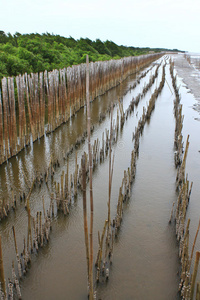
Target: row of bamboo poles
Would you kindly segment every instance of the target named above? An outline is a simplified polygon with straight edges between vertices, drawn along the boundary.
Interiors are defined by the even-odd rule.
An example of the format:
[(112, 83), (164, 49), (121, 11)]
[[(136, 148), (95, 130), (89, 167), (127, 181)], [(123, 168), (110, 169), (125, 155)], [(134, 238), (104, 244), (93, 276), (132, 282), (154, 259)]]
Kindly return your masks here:
[[(86, 104), (86, 64), (81, 64), (59, 70), (54, 70), (50, 72), (31, 73), (9, 78), (3, 78), (1, 83), (0, 92), (0, 165), (4, 162), (21, 151), (26, 146), (40, 138), (45, 134), (53, 131), (77, 112), (82, 107)], [(137, 57), (130, 57), (121, 59), (102, 62), (89, 63), (90, 78), (89, 89), (89, 97), (90, 101), (118, 84), (125, 79), (129, 75), (137, 71), (146, 65), (159, 58), (163, 54), (150, 54)]]
[[(45, 212), (44, 199), (43, 200), (43, 216), (42, 211), (38, 211), (35, 218), (32, 216), (30, 210), (29, 201), (28, 199), (27, 208), (28, 221), (27, 232), (27, 240), (24, 236), (23, 243), (23, 251), (19, 254), (16, 236), (15, 231), (15, 226), (12, 227), (14, 244), (16, 256), (16, 267), (13, 259), (12, 264), (12, 279), (8, 278), (8, 290), (6, 284), (6, 280), (4, 276), (3, 260), (2, 253), (1, 240), (0, 236), (0, 281), (1, 285), (0, 294), (0, 299), (4, 300), (9, 299), (9, 300), (18, 299), (22, 299), (21, 293), (20, 286), (19, 282), (26, 274), (30, 268), (31, 264), (31, 254), (38, 252), (39, 248), (44, 246), (49, 240), (49, 236), (51, 228), (51, 220), (54, 215), (54, 205), (51, 200), (49, 209)], [(17, 274), (15, 273), (17, 268)]]
[[(96, 268), (96, 283), (103, 282), (109, 278), (109, 274), (113, 259), (113, 253), (114, 241), (117, 237), (119, 232), (122, 220), (123, 214), (123, 206), (126, 201), (130, 198), (131, 188), (136, 172), (136, 159), (138, 155), (139, 147), (139, 139), (142, 134), (143, 130), (145, 124), (148, 119), (147, 113), (148, 109), (143, 108), (143, 114), (138, 123), (138, 125), (135, 131), (134, 140), (134, 148), (131, 154), (131, 163), (127, 170), (124, 170), (124, 176), (122, 180), (122, 184), (119, 191), (116, 216), (111, 223), (110, 216), (110, 196), (112, 184), (112, 176), (113, 172), (114, 156), (113, 156), (111, 164), (111, 146), (114, 141), (116, 141), (112, 139), (112, 124), (111, 126), (109, 153), (109, 186), (108, 209), (108, 219), (105, 221), (101, 236), (98, 231), (98, 238), (99, 244), (98, 251), (95, 264)], [(165, 82), (165, 65), (163, 68), (163, 73), (161, 81), (159, 87), (155, 89), (155, 91), (152, 96), (157, 98), (163, 87)], [(123, 116), (126, 115), (128, 116), (134, 109), (130, 110), (130, 105), (127, 111), (121, 116), (121, 120), (123, 123)], [(154, 108), (149, 104), (152, 110)], [(111, 125), (112, 123), (112, 114), (111, 116)], [(145, 94), (145, 88), (144, 91)]]
[[(19, 195), (20, 203), (23, 199), (25, 202), (25, 206), (26, 208), (27, 198), (30, 198), (32, 192), (37, 186), (41, 187), (42, 183), (48, 182), (49, 178), (52, 178), (54, 174), (57, 167), (62, 163), (56, 158), (51, 157), (48, 166), (46, 170), (43, 174), (38, 172), (29, 180), (23, 171), (23, 176), (28, 188), (28, 193), (26, 196), (25, 192)], [(129, 109), (123, 114), (123, 105), (119, 101), (119, 108), (121, 116), (121, 127), (123, 127), (124, 121), (127, 117), (131, 110), (134, 110), (134, 106), (138, 106), (139, 100), (143, 98), (146, 93), (148, 89), (150, 89), (158, 75), (158, 69), (160, 65), (156, 67), (154, 74), (150, 76), (150, 79), (148, 83), (144, 85), (142, 92), (137, 95), (136, 98), (133, 98), (129, 106)], [(12, 198), (0, 199), (0, 220), (6, 218), (11, 210), (15, 210), (17, 207), (17, 195), (12, 192)], [(68, 159), (69, 155), (74, 151), (84, 142), (87, 137), (87, 131), (84, 131), (82, 135), (78, 137), (74, 145), (67, 149), (67, 151), (63, 151), (63, 157), (64, 161)], [(109, 147), (108, 143), (109, 129), (105, 133), (106, 139), (104, 142), (104, 132), (102, 138), (102, 147), (100, 153), (100, 160), (103, 161), (105, 153), (107, 157)], [(135, 83), (130, 87), (128, 91), (135, 88), (137, 84), (139, 84), (142, 78), (143, 78), (151, 71), (154, 66), (152, 66), (140, 75)], [(119, 111), (117, 111), (116, 129), (112, 131), (118, 133), (119, 127)], [(99, 124), (105, 119), (106, 115), (105, 113), (101, 113), (99, 117)], [(74, 192), (72, 191), (69, 197), (71, 200), (74, 196)], [(93, 160), (93, 165), (95, 168), (97, 159), (97, 158)], [(81, 185), (81, 174), (79, 179), (78, 177), (78, 185)], [(111, 105), (106, 112), (110, 114), (111, 110)], [(92, 124), (90, 130), (92, 134), (94, 127)], [(96, 143), (99, 145), (100, 141), (96, 139)], [(74, 174), (70, 175), (74, 178)], [(105, 152), (104, 149), (104, 144), (105, 142)], [(115, 106), (113, 103), (113, 108)]]
[[(27, 178), (25, 174), (23, 174), (29, 188), (28, 194), (20, 195), (20, 199), (24, 201), (28, 216), (28, 226), (27, 243), (24, 239), (24, 249), (20, 258), (18, 252), (16, 239), (13, 228), (14, 241), (17, 261), (18, 276), (13, 277), (13, 280), (8, 279), (8, 292), (6, 292), (6, 286), (1, 289), (8, 295), (16, 294), (16, 295), (20, 300), (20, 294), (19, 281), (26, 273), (30, 267), (31, 257), (31, 253), (37, 252), (44, 244), (48, 242), (50, 231), (52, 216), (53, 218), (55, 209), (57, 214), (61, 211), (66, 215), (70, 213), (70, 206), (72, 201), (76, 199), (78, 187), (84, 193), (85, 188), (84, 184), (84, 180), (83, 164), (80, 168), (77, 162), (77, 155), (76, 153), (75, 166), (75, 170), (73, 174), (69, 174), (69, 165), (68, 158), (71, 153), (83, 142), (88, 134), (85, 131), (82, 136), (78, 138), (74, 146), (66, 151), (63, 157), (65, 161), (67, 158), (67, 171), (62, 173), (60, 183), (55, 181), (55, 193), (51, 194), (50, 209), (45, 213), (43, 198), (43, 216), (41, 211), (37, 213), (35, 218), (31, 216), (29, 202), (32, 192), (36, 187), (40, 187), (44, 183), (48, 184), (49, 177), (53, 178), (56, 168), (60, 166), (60, 162), (56, 159), (50, 159), (49, 166), (44, 174), (37, 174), (33, 177), (31, 183)], [(97, 138), (91, 146), (92, 166), (91, 170), (95, 170), (95, 167), (100, 163), (104, 161), (104, 158), (108, 156), (108, 152), (111, 147), (111, 143), (117, 142), (119, 129), (123, 127), (123, 126), (119, 124), (119, 111), (117, 115), (117, 120), (110, 129), (105, 132), (105, 141), (103, 132), (102, 137), (102, 147), (100, 147), (100, 142)], [(107, 234), (107, 241), (109, 238), (110, 244), (110, 248), (107, 247), (106, 252), (109, 258), (109, 262), (112, 262), (114, 235), (111, 237), (111, 231), (110, 228)], [(87, 182), (91, 176), (89, 173), (89, 156), (84, 154), (86, 175), (85, 176)], [(104, 261), (104, 266), (106, 277), (107, 279), (109, 276), (109, 268), (107, 267), (107, 257)], [(124, 115), (128, 115), (131, 114), (129, 105), (128, 113), (126, 112), (121, 115), (121, 124), (125, 122), (123, 121)], [(90, 287), (93, 286), (91, 275), (88, 274), (90, 280), (88, 280), (89, 291), (91, 291)], [(149, 82), (153, 84), (152, 77), (158, 76), (157, 68), (155, 74), (151, 77)], [(106, 111), (112, 115), (113, 104), (110, 108)], [(11, 206), (16, 208), (16, 197), (14, 194), (13, 199), (15, 199), (15, 206)], [(94, 127), (90, 124), (90, 131), (93, 131)], [(101, 264), (101, 259), (99, 259), (97, 264)], [(152, 87), (148, 82), (148, 88)], [(15, 284), (15, 280), (19, 280), (17, 284)], [(12, 267), (14, 271), (14, 265), (12, 262)], [(146, 90), (146, 87), (144, 87), (144, 94)], [(111, 221), (109, 221), (109, 226), (111, 226)], [(111, 166), (110, 170), (114, 170)], [(56, 208), (54, 207), (54, 203), (56, 204)], [(101, 239), (103, 244), (103, 236)], [(145, 72), (140, 77), (144, 76)], [(133, 103), (131, 108), (134, 108)], [(5, 280), (0, 281), (5, 283)]]
[[(189, 254), (189, 231), (190, 219), (188, 219), (186, 224), (186, 214), (189, 202), (193, 184), (193, 182), (189, 185), (188, 175), (185, 172), (186, 165), (186, 161), (189, 145), (189, 136), (188, 134), (185, 147), (185, 151), (183, 151), (182, 131), (183, 123), (182, 106), (180, 103), (181, 96), (177, 87), (177, 80), (175, 75), (174, 77), (174, 65), (172, 61), (170, 61), (170, 71), (172, 80), (172, 84), (174, 89), (175, 95), (174, 105), (175, 127), (174, 143), (175, 153), (174, 157), (175, 163), (177, 170), (176, 183), (176, 187), (178, 192), (178, 196), (175, 211), (174, 210), (175, 201), (173, 204), (169, 223), (171, 223), (172, 219), (174, 213), (174, 218), (176, 227), (176, 236), (179, 243), (179, 256), (181, 263), (181, 271), (179, 289), (180, 294), (182, 299), (189, 300), (193, 300), (195, 292), (195, 284), (197, 275), (198, 267), (200, 256), (200, 251), (196, 251), (196, 255), (194, 267), (192, 274), (191, 273), (191, 268), (196, 242), (200, 227), (200, 220), (198, 226), (192, 247), (191, 254)], [(197, 283), (196, 294), (196, 299), (199, 299), (199, 283)]]

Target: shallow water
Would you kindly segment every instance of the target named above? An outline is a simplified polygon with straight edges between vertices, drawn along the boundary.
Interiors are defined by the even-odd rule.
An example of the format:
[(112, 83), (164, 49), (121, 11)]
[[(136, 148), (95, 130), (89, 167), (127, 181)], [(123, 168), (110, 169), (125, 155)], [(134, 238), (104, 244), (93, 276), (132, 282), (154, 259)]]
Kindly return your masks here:
[[(178, 85), (180, 85), (181, 101), (183, 105), (183, 112), (184, 118), (182, 134), (183, 132), (183, 139), (186, 143), (187, 136), (189, 133), (189, 140), (190, 144), (186, 164), (186, 171), (188, 174), (188, 179), (193, 182), (193, 186), (192, 191), (191, 198), (187, 213), (187, 218), (191, 218), (190, 227), (190, 249), (192, 246), (193, 242), (197, 228), (200, 217), (200, 205), (199, 201), (200, 189), (200, 178), (199, 174), (200, 170), (200, 140), (199, 136), (200, 130), (200, 125), (199, 112), (193, 109), (198, 102), (190, 91), (190, 86), (185, 87), (187, 86), (183, 83), (183, 79), (177, 71), (178, 77)], [(199, 251), (200, 247), (200, 240), (198, 236), (196, 247), (195, 246), (195, 251)], [(200, 82), (199, 85), (200, 88)]]
[[(137, 161), (136, 177), (132, 187), (131, 197), (124, 210), (123, 220), (119, 235), (114, 244), (114, 252), (113, 263), (108, 283), (100, 283), (97, 289), (98, 299), (179, 299), (177, 294), (179, 278), (176, 274), (179, 270), (178, 249), (175, 236), (175, 224), (168, 224), (173, 201), (177, 198), (175, 187), (176, 171), (174, 167), (173, 145), (174, 137), (174, 130), (173, 103), (174, 97), (166, 83), (163, 90), (157, 101), (155, 109), (151, 117), (150, 123), (146, 124), (140, 142), (139, 157)], [(49, 243), (37, 255), (33, 255), (31, 269), (21, 283), (22, 295), (23, 299), (87, 299), (87, 280), (83, 224), (82, 195), (78, 192), (78, 196), (72, 205), (69, 216), (56, 215), (52, 224), (52, 230)], [(66, 163), (63, 159), (63, 155), (82, 133), (86, 128), (86, 114), (85, 109), (81, 109), (71, 121), (63, 125), (52, 134), (43, 138), (4, 165), (0, 167), (0, 197), (11, 197), (11, 187), (17, 195), (24, 190), (28, 191), (27, 185), (22, 172), (23, 171), (31, 183), (35, 171), (44, 171), (48, 167), (51, 155), (59, 159), (62, 165), (56, 171), (53, 181), (59, 181), (62, 170), (66, 170)], [(200, 123), (194, 120), (196, 112), (192, 108), (192, 95), (187, 93), (185, 86), (180, 82), (183, 105), (184, 121), (184, 141), (190, 133), (190, 145), (187, 163), (187, 170), (189, 177), (194, 183), (188, 214), (191, 218), (191, 244), (194, 237), (199, 217), (199, 204), (198, 200), (199, 190), (199, 152), (200, 148), (198, 136)], [(127, 120), (117, 142), (112, 148), (115, 155), (111, 205), (111, 218), (115, 217), (119, 188), (125, 171), (130, 165), (131, 152), (133, 148), (132, 135), (142, 112), (161, 77), (161, 67), (159, 77), (144, 98), (140, 102), (134, 113)], [(123, 98), (124, 111), (132, 99), (141, 91), (144, 84), (148, 82), (150, 74), (155, 72), (155, 66), (135, 89), (123, 96), (136, 79), (135, 75), (131, 76), (119, 86), (111, 90), (91, 103), (91, 110), (92, 122), (95, 127), (92, 137), (92, 141), (98, 137), (101, 141), (102, 132), (110, 128), (110, 121), (108, 112), (105, 119), (100, 125), (98, 121), (100, 112), (106, 112), (107, 108), (111, 102), (118, 103), (118, 98)], [(11, 225), (15, 225), (18, 247), (20, 253), (23, 247), (23, 236), (27, 236), (27, 214), (23, 204), (18, 202), (17, 212), (11, 212), (8, 218), (0, 224), (0, 232), (2, 236), (5, 274), (6, 279), (11, 276), (11, 263), (15, 256), (14, 245)], [(93, 175), (94, 203), (94, 255), (96, 255), (98, 246), (97, 232), (103, 229), (104, 221), (107, 217), (108, 181), (109, 162), (106, 158), (103, 163), (96, 168)], [(51, 187), (44, 184), (41, 189), (36, 188), (31, 195), (30, 204), (32, 216), (42, 208), (42, 196), (44, 196), (46, 206), (49, 206)], [(75, 162), (75, 151), (69, 158), (69, 170), (74, 172)], [(79, 164), (82, 152), (87, 151), (87, 143), (83, 143), (77, 150)], [(166, 70), (166, 81), (171, 84), (168, 64)], [(115, 120), (117, 107), (112, 114)]]

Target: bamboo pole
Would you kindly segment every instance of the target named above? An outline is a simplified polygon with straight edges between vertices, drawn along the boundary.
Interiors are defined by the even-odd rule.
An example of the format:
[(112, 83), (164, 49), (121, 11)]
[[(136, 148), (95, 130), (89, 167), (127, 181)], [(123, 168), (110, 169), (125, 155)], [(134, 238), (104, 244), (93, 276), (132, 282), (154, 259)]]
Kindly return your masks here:
[(4, 115), (3, 113), (4, 127), (4, 131), (5, 149), (5, 159), (6, 161), (9, 157), (9, 135), (8, 137), (9, 131), (9, 127), (8, 120), (9, 122), (8, 115), (8, 95), (7, 82), (6, 78), (3, 78), (2, 81), (2, 87), (3, 109)]
[(90, 111), (89, 89), (89, 58), (87, 54), (86, 59), (86, 90), (87, 110), (87, 125), (88, 141), (88, 145), (89, 165), (89, 176), (90, 196), (90, 251), (89, 270), (89, 300), (93, 300), (94, 295), (93, 290), (93, 198), (92, 179), (92, 154), (91, 150), (90, 133), (91, 124)]
[(33, 250), (32, 236), (31, 223), (31, 218), (30, 209), (30, 205), (27, 209), (28, 213), (28, 227), (27, 242), (27, 248), (29, 252), (29, 242), (30, 240), (31, 250), (32, 252)]
[(105, 220), (104, 227), (102, 232), (101, 239), (99, 245), (99, 247), (96, 261), (97, 269), (97, 274), (96, 279), (97, 283), (99, 281), (100, 271), (101, 263), (102, 259), (103, 243), (104, 238), (108, 222), (108, 220)]
[(14, 267), (14, 261), (12, 261), (12, 276), (13, 280), (16, 290), (18, 298), (19, 299), (21, 299), (21, 293), (18, 279), (17, 278)]
[[(112, 153), (111, 155), (112, 138), (112, 124), (113, 110), (113, 106), (111, 102), (111, 114), (110, 131), (110, 138), (109, 145), (110, 143), (109, 148), (110, 148), (109, 151), (109, 185), (108, 202), (108, 233), (109, 235), (111, 221), (110, 218), (110, 209), (111, 193), (112, 180), (111, 171), (112, 167), (111, 162), (111, 157)], [(108, 238), (108, 235), (107, 236)]]
[(192, 276), (191, 288), (190, 299), (193, 300), (194, 292), (195, 283), (197, 274), (198, 267), (200, 255), (200, 252), (198, 251), (197, 250), (196, 255), (194, 269)]
[(68, 185), (69, 171), (69, 160), (67, 157), (67, 173), (65, 175), (65, 197), (68, 198), (69, 191), (68, 187), (69, 183)]
[(86, 254), (87, 268), (87, 272), (88, 280), (89, 282), (89, 247), (88, 230), (87, 212), (86, 194), (86, 176), (85, 159), (85, 155), (83, 155), (82, 158), (81, 162), (82, 170), (82, 177), (83, 195), (83, 206), (84, 224), (84, 228), (85, 240)]
[(200, 219), (199, 221), (198, 228), (197, 229), (194, 240), (191, 253), (189, 263), (189, 271), (190, 269), (192, 260), (195, 246), (196, 244), (197, 237), (199, 232), (200, 226)]

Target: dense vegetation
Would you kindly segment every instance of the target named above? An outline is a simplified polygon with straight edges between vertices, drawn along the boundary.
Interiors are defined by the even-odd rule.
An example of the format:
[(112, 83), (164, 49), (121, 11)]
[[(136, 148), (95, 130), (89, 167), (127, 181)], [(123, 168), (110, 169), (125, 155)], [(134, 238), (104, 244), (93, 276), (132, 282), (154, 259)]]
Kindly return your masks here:
[(5, 76), (15, 76), (19, 74), (44, 71), (45, 70), (50, 71), (50, 70), (63, 68), (75, 64), (79, 64), (85, 62), (86, 58), (86, 53), (89, 54), (90, 61), (106, 60), (113, 59), (118, 59), (122, 57), (139, 55), (148, 53), (151, 49), (157, 52), (165, 49), (136, 48), (134, 47), (119, 46), (111, 41), (102, 42), (99, 38), (93, 41), (88, 38), (76, 40), (71, 37), (68, 38), (57, 35), (46, 33), (41, 35), (37, 33), (35, 34), (21, 34), (17, 32), (12, 36), (9, 32), (7, 35), (4, 31), (0, 31), (0, 79)]

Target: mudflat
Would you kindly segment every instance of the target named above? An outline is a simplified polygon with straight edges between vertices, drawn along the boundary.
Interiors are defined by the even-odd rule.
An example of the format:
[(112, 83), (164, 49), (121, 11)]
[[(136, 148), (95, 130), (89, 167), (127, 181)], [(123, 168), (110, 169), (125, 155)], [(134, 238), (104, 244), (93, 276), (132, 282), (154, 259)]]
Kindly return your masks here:
[(196, 69), (194, 64), (188, 62), (184, 56), (184, 54), (177, 54), (176, 56), (175, 54), (173, 58), (175, 66), (178, 76), (182, 78), (183, 81), (188, 89), (188, 92), (191, 92), (194, 96), (194, 97), (197, 101), (194, 103), (192, 103), (194, 109), (198, 111), (200, 114), (200, 72), (197, 68)]

